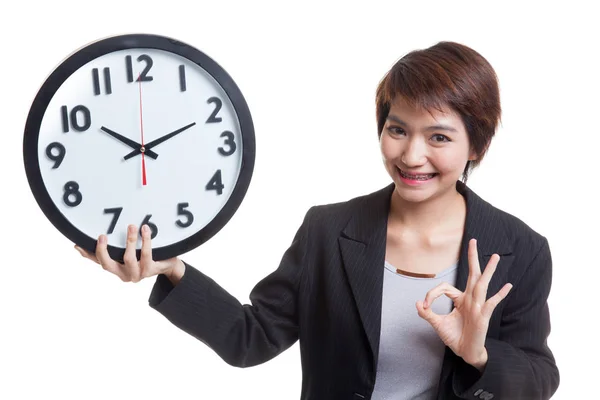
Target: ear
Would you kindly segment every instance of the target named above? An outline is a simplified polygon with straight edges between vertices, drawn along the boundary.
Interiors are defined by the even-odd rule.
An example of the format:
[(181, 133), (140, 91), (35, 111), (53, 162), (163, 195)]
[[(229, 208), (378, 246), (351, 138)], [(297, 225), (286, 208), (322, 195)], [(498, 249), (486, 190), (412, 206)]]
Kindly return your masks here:
[(478, 159), (478, 156), (476, 152), (472, 149), (471, 149), (469, 153), (468, 160), (469, 161), (474, 161)]
[(482, 150), (480, 154), (477, 154), (477, 153), (472, 147), (470, 148), (468, 160), (470, 161), (474, 161), (481, 160), (486, 153), (491, 143), (488, 143), (486, 147)]

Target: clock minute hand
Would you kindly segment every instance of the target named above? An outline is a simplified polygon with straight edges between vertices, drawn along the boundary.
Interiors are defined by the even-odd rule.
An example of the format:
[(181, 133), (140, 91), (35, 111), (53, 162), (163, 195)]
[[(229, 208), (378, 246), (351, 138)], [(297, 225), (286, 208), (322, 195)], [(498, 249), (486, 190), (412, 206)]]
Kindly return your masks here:
[[(151, 151), (150, 149), (157, 145), (162, 143), (167, 140), (188, 129), (196, 124), (194, 121), (193, 123), (189, 124), (170, 133), (152, 141), (146, 144), (145, 145), (145, 154), (148, 155), (148, 152)], [(125, 156), (124, 159), (126, 160), (135, 156), (141, 153), (141, 149), (137, 148)]]
[[(141, 154), (140, 148), (141, 150), (142, 145), (133, 140), (130, 139), (112, 130), (102, 126), (100, 129), (105, 132), (117, 139), (123, 143), (134, 149), (137, 149)], [(146, 150), (145, 153), (148, 156), (155, 159), (159, 156), (155, 152)]]

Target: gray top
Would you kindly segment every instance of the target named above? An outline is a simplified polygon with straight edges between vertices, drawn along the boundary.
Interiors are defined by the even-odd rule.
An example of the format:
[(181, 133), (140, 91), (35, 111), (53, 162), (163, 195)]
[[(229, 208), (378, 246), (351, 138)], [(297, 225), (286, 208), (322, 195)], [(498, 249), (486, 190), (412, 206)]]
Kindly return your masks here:
[[(372, 400), (402, 400), (406, 399), (417, 400), (430, 400), (436, 398), (445, 349), (445, 345), (428, 322), (422, 319), (417, 313), (416, 302), (424, 299), (427, 292), (444, 281), (456, 286), (457, 263), (432, 278), (422, 278), (403, 275), (396, 272), (396, 268), (386, 261), (385, 266), (383, 288), (381, 334), (376, 379)], [(434, 301), (432, 308), (438, 314), (448, 314), (452, 308), (452, 301), (443, 295)]]

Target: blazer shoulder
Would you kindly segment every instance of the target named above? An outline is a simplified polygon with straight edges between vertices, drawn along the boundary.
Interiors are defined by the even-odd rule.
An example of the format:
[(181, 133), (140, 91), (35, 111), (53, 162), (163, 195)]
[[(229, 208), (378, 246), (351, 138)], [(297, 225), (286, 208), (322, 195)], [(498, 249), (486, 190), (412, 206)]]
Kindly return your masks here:
[(487, 208), (487, 213), (492, 221), (496, 221), (495, 224), (501, 225), (509, 238), (514, 244), (520, 247), (527, 247), (536, 252), (547, 242), (547, 238), (524, 221), (519, 217), (482, 200)]
[(338, 202), (318, 204), (313, 206), (309, 211), (312, 221), (326, 221), (329, 223), (338, 221), (340, 223), (346, 222), (359, 207), (367, 195), (365, 195)]
[(308, 212), (308, 216), (311, 222), (311, 226), (320, 226), (326, 223), (330, 228), (341, 229), (345, 226), (352, 217), (361, 212), (367, 207), (368, 208), (373, 201), (384, 196), (389, 190), (389, 186), (371, 193), (360, 195), (343, 201), (328, 203), (317, 204), (310, 208)]

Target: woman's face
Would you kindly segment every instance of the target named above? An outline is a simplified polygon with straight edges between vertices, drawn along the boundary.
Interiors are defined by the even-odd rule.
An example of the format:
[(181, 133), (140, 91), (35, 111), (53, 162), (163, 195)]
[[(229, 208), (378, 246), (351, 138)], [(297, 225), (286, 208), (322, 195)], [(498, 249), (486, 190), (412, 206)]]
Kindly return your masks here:
[(380, 144), (385, 167), (395, 183), (397, 194), (408, 202), (421, 202), (435, 198), (455, 190), (456, 181), (460, 178), (468, 160), (476, 160), (476, 155), (471, 151), (468, 136), (462, 120), (458, 114), (446, 107), (443, 113), (433, 109), (430, 115), (427, 111), (410, 107), (400, 96), (392, 104), (380, 138)]

